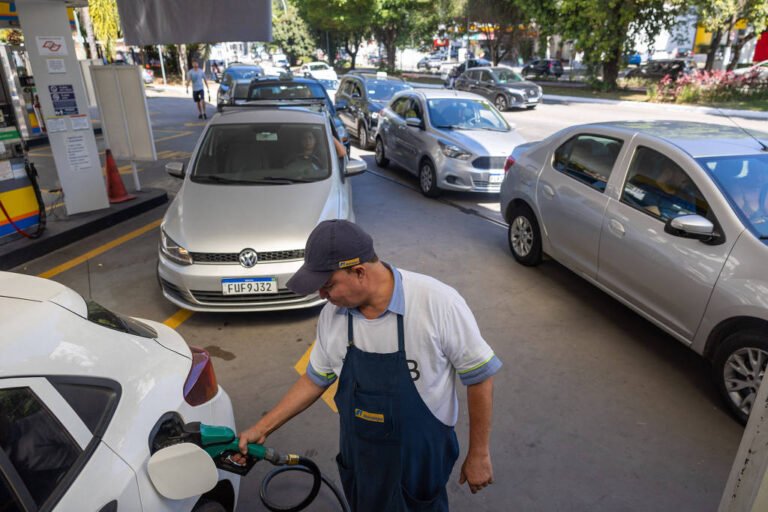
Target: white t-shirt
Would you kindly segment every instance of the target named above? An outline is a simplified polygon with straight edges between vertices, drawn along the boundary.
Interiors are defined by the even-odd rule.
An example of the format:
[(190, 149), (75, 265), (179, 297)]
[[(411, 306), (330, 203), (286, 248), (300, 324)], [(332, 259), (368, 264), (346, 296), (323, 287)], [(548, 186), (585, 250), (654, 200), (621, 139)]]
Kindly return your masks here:
[[(354, 346), (366, 352), (386, 353), (397, 352), (397, 312), (404, 310), (404, 329), (406, 358), (417, 390), (432, 413), (446, 425), (454, 426), (458, 417), (458, 404), (455, 379), (457, 372), (465, 386), (481, 382), (497, 372), (502, 364), (482, 337), (475, 319), (466, 303), (456, 290), (430, 277), (390, 267), (395, 277), (395, 288), (389, 310), (379, 318), (369, 320), (353, 309)], [(308, 375), (319, 386), (328, 386), (340, 375), (348, 343), (347, 309), (337, 307), (329, 303), (323, 309), (318, 320), (317, 339), (310, 356)]]

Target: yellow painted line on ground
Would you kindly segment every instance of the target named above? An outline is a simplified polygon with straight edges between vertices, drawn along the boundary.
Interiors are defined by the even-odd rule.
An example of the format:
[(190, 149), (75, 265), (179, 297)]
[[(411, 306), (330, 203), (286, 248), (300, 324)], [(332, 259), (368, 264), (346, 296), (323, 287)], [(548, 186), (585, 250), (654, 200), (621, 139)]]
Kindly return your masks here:
[(38, 277), (49, 278), (53, 277), (79, 265), (114, 248), (119, 246), (158, 227), (161, 223), (163, 219), (159, 219), (144, 226), (81, 255), (38, 275)]
[[(321, 398), (333, 412), (338, 413), (338, 411), (334, 399), (338, 386), (338, 378), (323, 394)], [(294, 369), (301, 375), (305, 375), (309, 362), (310, 354), (314, 344), (314, 342), (294, 366)]]
[(183, 131), (175, 134), (157, 139), (155, 139), (155, 143), (169, 140), (190, 135), (194, 132), (190, 131)]
[(177, 329), (180, 325), (191, 317), (195, 313), (192, 311), (184, 309), (180, 309), (173, 315), (164, 321), (163, 323), (167, 326), (173, 329)]

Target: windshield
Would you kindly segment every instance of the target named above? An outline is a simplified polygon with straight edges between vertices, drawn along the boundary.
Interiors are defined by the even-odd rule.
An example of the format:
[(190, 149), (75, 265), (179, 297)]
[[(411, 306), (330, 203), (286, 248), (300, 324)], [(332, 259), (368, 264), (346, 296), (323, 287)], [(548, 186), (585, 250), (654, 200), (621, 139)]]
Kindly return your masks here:
[(190, 178), (193, 182), (210, 184), (279, 185), (319, 181), (328, 178), (331, 172), (329, 141), (325, 126), (320, 124), (271, 123), (214, 125), (207, 131)]
[(500, 114), (485, 100), (466, 98), (448, 98), (444, 99), (431, 99), (427, 102), (430, 120), (435, 128), (449, 129), (478, 130), (509, 131), (510, 127)]
[(498, 82), (503, 84), (506, 83), (518, 82), (523, 81), (522, 77), (514, 71), (510, 69), (500, 69), (492, 71)]
[(718, 157), (709, 157), (697, 159), (700, 164), (713, 178), (734, 209), (752, 231), (761, 239), (768, 240), (768, 153), (758, 155)]
[(257, 67), (255, 68), (239, 68), (229, 69), (228, 72), (235, 80), (247, 79), (251, 79), (263, 75), (262, 69)]
[(391, 81), (371, 81), (367, 83), (367, 90), (370, 99), (377, 100), (388, 100), (397, 92), (411, 88), (410, 86), (404, 83)]

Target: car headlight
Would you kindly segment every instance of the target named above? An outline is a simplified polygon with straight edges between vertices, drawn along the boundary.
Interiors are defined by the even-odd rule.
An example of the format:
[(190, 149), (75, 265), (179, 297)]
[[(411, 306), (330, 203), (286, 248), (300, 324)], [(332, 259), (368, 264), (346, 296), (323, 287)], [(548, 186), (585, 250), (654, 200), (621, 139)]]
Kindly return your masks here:
[(371, 117), (373, 120), (377, 120), (379, 116), (379, 113), (377, 112), (373, 112), (371, 113)]
[(468, 160), (472, 155), (470, 153), (456, 145), (439, 141), (438, 141), (440, 149), (445, 156), (461, 160)]
[(161, 229), (161, 250), (163, 254), (176, 263), (184, 265), (191, 265), (193, 262), (191, 255), (186, 249), (175, 242)]

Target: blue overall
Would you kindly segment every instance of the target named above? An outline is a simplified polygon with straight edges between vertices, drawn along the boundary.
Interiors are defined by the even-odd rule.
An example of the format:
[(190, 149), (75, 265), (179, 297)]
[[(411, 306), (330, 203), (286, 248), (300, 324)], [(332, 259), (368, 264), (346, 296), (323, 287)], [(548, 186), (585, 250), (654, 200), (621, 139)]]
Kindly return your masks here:
[(453, 428), (444, 424), (433, 415), (420, 396), (411, 377), (404, 348), (403, 315), (397, 315), (398, 337), (398, 352), (383, 354), (365, 352), (355, 347), (353, 339), (353, 317), (348, 313), (348, 346), (335, 397), (340, 419), (340, 453), (336, 459), (346, 498), (354, 512), (398, 512), (417, 511), (444, 512), (449, 511), (446, 484), (459, 453), (458, 442)]

